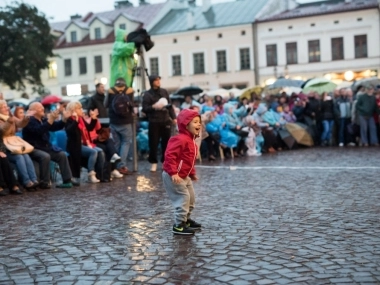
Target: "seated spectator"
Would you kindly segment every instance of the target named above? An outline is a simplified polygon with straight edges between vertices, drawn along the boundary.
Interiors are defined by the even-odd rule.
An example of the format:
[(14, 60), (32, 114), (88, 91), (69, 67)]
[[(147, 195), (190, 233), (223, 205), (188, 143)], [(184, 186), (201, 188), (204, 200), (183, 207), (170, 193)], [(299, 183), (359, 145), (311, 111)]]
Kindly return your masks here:
[(222, 97), (223, 96), (217, 95), (214, 98), (214, 107), (216, 112), (220, 115), (222, 115), (224, 111), (223, 104), (224, 106), (224, 101)]
[(272, 127), (266, 122), (264, 121), (263, 117), (267, 111), (268, 110), (264, 103), (261, 103), (256, 110), (253, 115), (253, 119), (258, 127), (260, 127), (262, 135), (264, 139), (264, 143), (263, 148), (264, 150), (269, 152), (272, 153), (276, 152), (275, 147), (277, 147), (277, 140)]
[(192, 106), (197, 106), (201, 107), (201, 104), (199, 103), (195, 100), (193, 98), (191, 95), (186, 95), (184, 99), (186, 100), (181, 104), (180, 110), (181, 108), (181, 110), (185, 109), (189, 109)]
[(237, 156), (244, 153), (245, 145), (245, 139), (248, 135), (248, 132), (243, 131), (242, 129), (244, 126), (243, 122), (239, 119), (235, 112), (236, 110), (235, 106), (234, 104), (229, 102), (224, 105), (224, 112), (223, 116), (224, 116), (227, 128), (233, 132), (240, 137), (237, 148), (235, 149), (234, 150), (234, 155)]
[[(21, 120), (23, 120), (25, 116), (25, 111), (23, 107), (19, 106), (18, 106), (16, 107), (15, 108), (14, 113), (13, 113), (15, 117)], [(17, 133), (19, 133), (23, 130), (20, 128), (19, 128), (17, 129)]]
[[(35, 191), (39, 184), (37, 180), (37, 177), (33, 163), (29, 155), (27, 154), (15, 154), (11, 153), (7, 150), (6, 154), (8, 158), (8, 160), (16, 165), (16, 169), (25, 188), (29, 191)], [(33, 111), (28, 111), (26, 117), (22, 120), (15, 117), (11, 114), (9, 108), (5, 100), (0, 100), (0, 134), (2, 138), (11, 136), (15, 136), (17, 128), (23, 128), (28, 124), (30, 115), (33, 115)]]
[(63, 113), (63, 120), (56, 121), (60, 114), (59, 110), (56, 110), (47, 114), (45, 118), (44, 107), (40, 102), (35, 102), (30, 105), (29, 110), (34, 111), (34, 115), (30, 117), (30, 121), (28, 125), (24, 127), (22, 131), (24, 140), (25, 140), (34, 146), (34, 150), (30, 153), (31, 158), (39, 163), (40, 167), (40, 188), (45, 189), (50, 189), (50, 159), (58, 164), (62, 178), (63, 183), (55, 186), (59, 188), (70, 188), (74, 185), (79, 186), (78, 182), (72, 183), (72, 175), (68, 159), (64, 151), (56, 146), (55, 146), (50, 143), (50, 132), (55, 132), (64, 129), (68, 114), (65, 110)]
[(22, 192), (19, 188), (11, 166), (8, 160), (6, 153), (6, 148), (4, 144), (1, 135), (0, 138), (0, 196), (5, 196), (9, 194), (9, 193), (16, 194), (22, 194)]
[(283, 112), (281, 113), (281, 117), (288, 123), (295, 123), (296, 121), (296, 116), (292, 113), (294, 112), (290, 111), (289, 105), (285, 104), (284, 104), (282, 108), (283, 108)]
[(95, 128), (97, 121), (97, 112), (91, 110), (90, 112), (91, 121), (89, 125), (84, 119), (82, 106), (80, 102), (70, 102), (65, 109), (72, 115), (67, 120), (65, 127), (68, 139), (67, 142), (67, 150), (69, 154), (69, 161), (74, 181), (79, 183), (82, 157), (88, 158), (87, 171), (88, 169), (88, 182), (93, 183), (97, 183), (103, 180), (103, 172), (105, 157), (103, 151), (91, 142), (89, 132)]
[[(116, 146), (115, 148), (115, 143), (110, 136), (110, 128), (102, 128), (100, 123), (97, 118), (97, 122), (95, 128), (91, 131), (89, 133), (91, 141), (98, 147), (102, 149), (105, 155), (105, 159), (103, 175), (104, 180), (112, 180), (112, 178), (122, 178), (123, 176), (116, 168), (117, 164), (120, 163), (120, 157), (117, 153)], [(83, 117), (88, 124), (92, 123), (91, 122), (91, 118), (87, 115)]]

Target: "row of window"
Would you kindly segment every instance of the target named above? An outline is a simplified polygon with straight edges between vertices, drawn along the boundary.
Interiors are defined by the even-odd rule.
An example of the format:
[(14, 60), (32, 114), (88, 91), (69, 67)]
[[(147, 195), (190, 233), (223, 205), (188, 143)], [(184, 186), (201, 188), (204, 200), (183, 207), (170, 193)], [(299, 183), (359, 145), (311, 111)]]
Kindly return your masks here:
[[(203, 52), (193, 53), (193, 74), (205, 74), (205, 65), (204, 54)], [(240, 58), (240, 70), (247, 70), (251, 69), (250, 53), (249, 48), (243, 48), (239, 50)], [(216, 52), (216, 56), (217, 72), (227, 72), (227, 59), (226, 50), (220, 50)], [(182, 75), (182, 70), (181, 55), (173, 55), (171, 59), (172, 65), (172, 76), (178, 76)], [(153, 57), (155, 58), (150, 58), (150, 74), (159, 74), (159, 61), (158, 57)]]
[[(71, 42), (73, 43), (78, 42), (78, 40), (77, 31), (71, 31), (70, 36)], [(102, 39), (102, 37), (101, 28), (98, 27), (94, 29), (95, 39)], [(126, 24), (124, 23), (122, 24), (120, 24), (119, 27), (121, 29), (126, 30)]]
[[(94, 65), (95, 73), (101, 73), (103, 70), (102, 60), (102, 56), (94, 56)], [(86, 57), (82, 57), (80, 58), (79, 59), (79, 74), (82, 75), (87, 74), (87, 59)], [(71, 76), (72, 74), (72, 60), (70, 59), (64, 59), (64, 75), (67, 76)]]
[[(200, 52), (201, 53), (193, 53), (193, 68), (194, 66), (193, 74), (204, 74), (205, 70), (204, 53)], [(247, 70), (251, 69), (250, 56), (249, 48), (243, 48), (239, 50), (240, 54), (240, 70)], [(217, 64), (217, 72), (227, 72), (227, 58), (225, 50), (221, 50), (216, 52)], [(182, 68), (181, 55), (172, 55), (172, 76), (178, 76), (182, 75)], [(153, 57), (155, 58), (150, 58), (150, 74), (160, 74), (159, 69), (159, 61), (158, 57)], [(99, 73), (103, 72), (102, 56), (94, 56), (94, 65), (95, 73)], [(82, 75), (87, 74), (87, 57), (82, 57), (78, 59), (79, 61), (79, 74)], [(64, 76), (71, 76), (73, 72), (72, 71), (72, 59), (64, 59)]]
[[(367, 35), (359, 35), (354, 37), (355, 53), (355, 58), (364, 58), (368, 57), (367, 48)], [(343, 37), (339, 37), (337, 38), (332, 38), (331, 42), (332, 60), (344, 60), (344, 46)], [(308, 43), (308, 55), (310, 63), (317, 62), (321, 61), (320, 53), (321, 55), (320, 44), (320, 40), (309, 40)], [(298, 57), (297, 42), (286, 43), (286, 64), (298, 64)], [(267, 66), (277, 66), (277, 44), (273, 44), (269, 45), (266, 45), (266, 52)]]

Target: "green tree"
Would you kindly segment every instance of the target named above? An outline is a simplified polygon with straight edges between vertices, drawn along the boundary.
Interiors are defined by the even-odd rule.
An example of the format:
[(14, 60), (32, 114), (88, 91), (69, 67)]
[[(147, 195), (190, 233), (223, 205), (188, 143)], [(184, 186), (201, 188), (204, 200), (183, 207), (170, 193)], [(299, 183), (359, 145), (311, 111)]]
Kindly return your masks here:
[(7, 85), (12, 89), (25, 89), (25, 82), (35, 86), (43, 86), (40, 75), (41, 70), (48, 68), (48, 58), (54, 56), (53, 51), (55, 39), (51, 33), (49, 24), (44, 14), (39, 12), (37, 8), (24, 3), (15, 2), (5, 7), (0, 8), (0, 81)]

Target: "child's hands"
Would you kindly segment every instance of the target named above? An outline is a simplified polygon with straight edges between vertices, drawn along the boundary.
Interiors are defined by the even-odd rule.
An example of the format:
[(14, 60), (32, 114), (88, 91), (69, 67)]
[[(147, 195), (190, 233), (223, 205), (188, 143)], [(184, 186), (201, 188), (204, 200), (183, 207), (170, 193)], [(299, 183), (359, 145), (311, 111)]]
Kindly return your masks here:
[(176, 174), (172, 176), (172, 180), (174, 182), (172, 183), (179, 184), (183, 181), (182, 180), (179, 176), (180, 175)]
[(197, 176), (195, 175), (189, 177), (192, 179), (190, 180), (194, 181), (198, 181), (199, 180)]

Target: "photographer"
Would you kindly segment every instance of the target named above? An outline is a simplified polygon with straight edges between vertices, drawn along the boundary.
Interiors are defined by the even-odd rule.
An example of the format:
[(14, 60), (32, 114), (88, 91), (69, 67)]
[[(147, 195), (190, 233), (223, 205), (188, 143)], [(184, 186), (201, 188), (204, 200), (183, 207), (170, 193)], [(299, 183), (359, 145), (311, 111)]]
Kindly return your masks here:
[(156, 75), (151, 75), (149, 78), (151, 89), (144, 93), (142, 107), (142, 111), (147, 115), (149, 122), (149, 128), (148, 132), (149, 140), (149, 156), (148, 160), (151, 164), (151, 171), (154, 172), (157, 170), (157, 162), (158, 164), (157, 156), (158, 144), (161, 138), (161, 162), (164, 162), (164, 156), (168, 141), (171, 135), (171, 129), (173, 124), (176, 125), (176, 116), (173, 107), (169, 104), (169, 95), (167, 91), (161, 87), (160, 76)]

